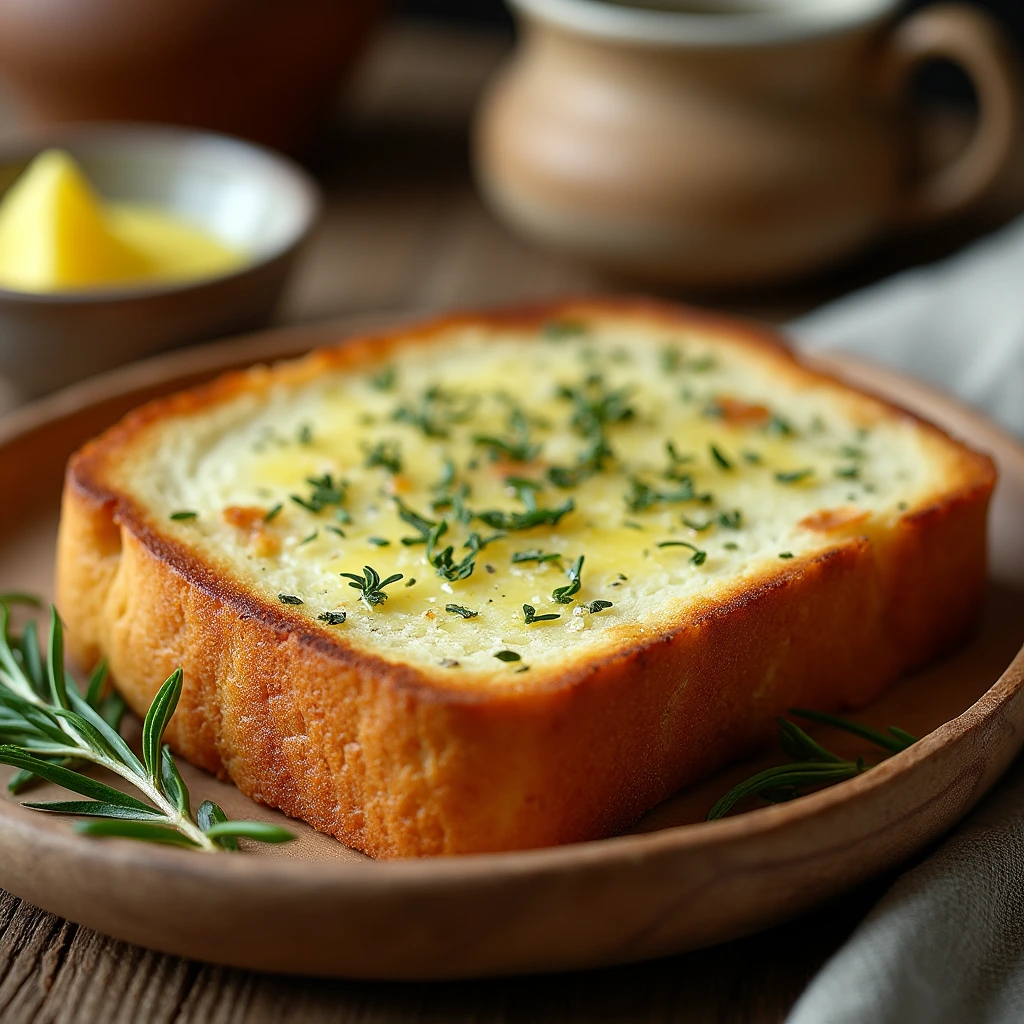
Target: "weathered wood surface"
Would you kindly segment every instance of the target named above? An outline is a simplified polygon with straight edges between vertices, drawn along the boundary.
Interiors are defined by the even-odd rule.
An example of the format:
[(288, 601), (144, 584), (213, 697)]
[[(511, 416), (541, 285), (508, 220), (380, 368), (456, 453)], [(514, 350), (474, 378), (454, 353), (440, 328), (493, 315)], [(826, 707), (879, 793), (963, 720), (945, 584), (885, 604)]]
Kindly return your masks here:
[(782, 1019), (818, 967), (843, 940), (881, 889), (878, 883), (804, 919), (778, 929), (709, 950), (645, 964), (574, 974), (451, 983), (370, 983), (278, 977), (209, 966), (160, 955), (98, 935), (0, 893), (0, 1020), (7, 1024), (126, 1024), (138, 1021), (150, 1024), (374, 1024), (469, 1021), (479, 1024), (535, 1024), (612, 1021), (711, 1024), (774, 1024)]

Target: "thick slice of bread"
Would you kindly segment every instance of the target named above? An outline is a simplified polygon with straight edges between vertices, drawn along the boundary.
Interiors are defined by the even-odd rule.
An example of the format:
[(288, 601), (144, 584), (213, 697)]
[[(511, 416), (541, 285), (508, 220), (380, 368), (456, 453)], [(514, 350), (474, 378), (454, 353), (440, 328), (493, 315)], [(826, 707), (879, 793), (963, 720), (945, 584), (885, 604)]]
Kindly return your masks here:
[(129, 705), (141, 712), (174, 666), (185, 667), (185, 692), (168, 737), (192, 762), (233, 779), (242, 790), (378, 858), (532, 847), (607, 836), (673, 792), (752, 747), (771, 733), (773, 716), (796, 704), (830, 710), (865, 704), (906, 670), (947, 650), (971, 626), (984, 585), (986, 507), (994, 482), (993, 464), (917, 418), (803, 365), (764, 330), (693, 311), (636, 300), (609, 300), (450, 318), (270, 367), (259, 367), (147, 405), (82, 449), (69, 463), (60, 534), (57, 591), (72, 650), (85, 664), (105, 656)]

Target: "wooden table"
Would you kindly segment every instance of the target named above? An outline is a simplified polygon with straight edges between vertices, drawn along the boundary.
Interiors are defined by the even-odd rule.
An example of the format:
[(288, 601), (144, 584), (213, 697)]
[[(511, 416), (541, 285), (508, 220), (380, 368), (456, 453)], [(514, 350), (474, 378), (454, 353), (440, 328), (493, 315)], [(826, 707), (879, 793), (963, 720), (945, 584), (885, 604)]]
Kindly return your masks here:
[[(56, 918), (0, 892), (0, 1018), (5, 1024), (145, 1021), (149, 1024), (259, 1024), (263, 1022), (404, 1022), (435, 1021), (518, 1022), (671, 1021), (764, 1024), (781, 1021), (819, 966), (839, 947), (891, 880), (881, 879), (792, 924), (727, 945), (661, 961), (588, 973), (454, 983), (389, 984), (283, 978), (192, 963), (118, 942)], [(350, 89), (337, 128), (317, 164), (329, 196), (326, 216), (280, 312), (281, 323), (307, 322), (365, 311), (410, 311), (492, 303), (617, 287), (584, 268), (535, 249), (510, 235), (490, 217), (473, 190), (467, 154), (467, 124), (478, 87), (508, 49), (507, 39), (403, 27), (382, 34)], [(890, 241), (829, 276), (766, 294), (716, 296), (715, 304), (777, 321), (900, 267), (943, 255), (1024, 207), (1024, 156), (991, 204), (969, 220), (929, 235)], [(955, 146), (963, 131), (959, 119), (945, 117), (929, 133), (936, 152)]]

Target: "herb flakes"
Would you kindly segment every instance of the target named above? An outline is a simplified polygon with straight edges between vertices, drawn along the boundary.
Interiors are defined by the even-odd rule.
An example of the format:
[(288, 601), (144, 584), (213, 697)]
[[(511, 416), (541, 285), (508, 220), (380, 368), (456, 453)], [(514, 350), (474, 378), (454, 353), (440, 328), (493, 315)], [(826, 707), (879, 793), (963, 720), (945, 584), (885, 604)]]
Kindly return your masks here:
[(660, 548), (675, 547), (684, 547), (689, 549), (693, 552), (689, 559), (690, 564), (697, 566), (703, 565), (707, 558), (707, 552), (688, 542), (676, 540), (668, 540), (656, 543), (656, 547)]
[(464, 619), (470, 619), (478, 616), (480, 612), (471, 610), (463, 606), (454, 603), (450, 603), (445, 605), (446, 612), (454, 614)]
[(324, 622), (329, 625), (340, 625), (346, 622), (348, 614), (344, 611), (324, 611), (317, 616), (318, 621)]
[(529, 625), (537, 622), (550, 621), (556, 620), (560, 618), (560, 613), (549, 613), (538, 615), (535, 607), (529, 604), (523, 604), (522, 609), (524, 617), (524, 624)]
[(567, 585), (555, 589), (552, 593), (552, 599), (558, 603), (563, 604), (571, 603), (573, 598), (581, 590), (581, 573), (584, 560), (584, 556), (580, 555), (566, 572), (570, 581)]
[(776, 471), (773, 478), (780, 484), (789, 485), (795, 484), (803, 481), (809, 478), (815, 474), (814, 468), (805, 468), (800, 470), (790, 471)]

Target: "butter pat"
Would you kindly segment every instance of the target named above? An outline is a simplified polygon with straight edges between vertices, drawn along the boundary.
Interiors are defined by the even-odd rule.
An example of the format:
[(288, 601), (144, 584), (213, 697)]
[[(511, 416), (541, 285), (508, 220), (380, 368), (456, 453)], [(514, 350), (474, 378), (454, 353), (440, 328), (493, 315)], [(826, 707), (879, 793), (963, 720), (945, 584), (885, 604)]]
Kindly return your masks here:
[(197, 227), (164, 210), (152, 207), (102, 202), (70, 156), (56, 149), (41, 153), (0, 201), (0, 288), (29, 292), (48, 292), (179, 281), (214, 276), (231, 271), (243, 262), (244, 257)]

